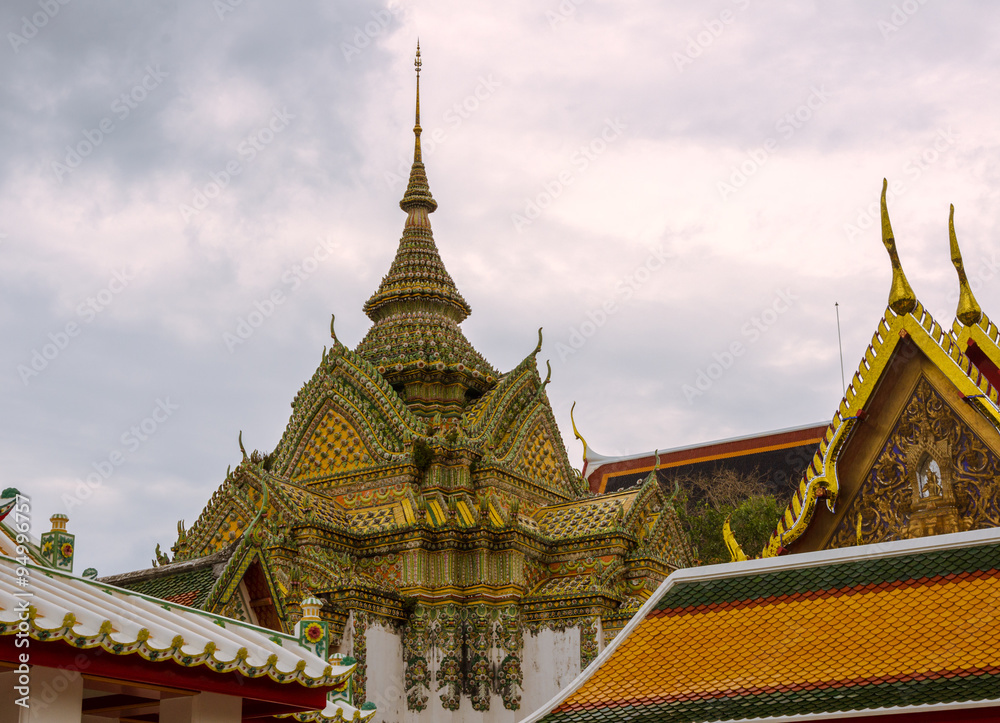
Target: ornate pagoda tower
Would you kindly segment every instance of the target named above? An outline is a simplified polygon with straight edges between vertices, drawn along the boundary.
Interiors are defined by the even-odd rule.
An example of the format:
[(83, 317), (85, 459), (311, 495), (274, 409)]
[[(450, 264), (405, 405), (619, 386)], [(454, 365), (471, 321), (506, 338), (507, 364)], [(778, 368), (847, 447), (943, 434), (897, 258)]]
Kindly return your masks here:
[(342, 345), (331, 326), (332, 346), (295, 397), (287, 429), (271, 454), (245, 453), (189, 530), (179, 523), (173, 561), (162, 555), (157, 567), (108, 579), (117, 584), (275, 629), (291, 630), (302, 615), (302, 601), (313, 596), (322, 603), (321, 617), (332, 633), (331, 651), (356, 658), (354, 701), (374, 700), (383, 721), (515, 721), (546, 701), (590, 662), (672, 570), (691, 564), (687, 540), (653, 473), (641, 484), (614, 494), (595, 496), (569, 462), (535, 361), (542, 341), (511, 371), (500, 375), (467, 340), (459, 325), (471, 311), (445, 268), (433, 238), (429, 216), (436, 208), (420, 152), (419, 45), (414, 160), (401, 206), (407, 215), (393, 264), (363, 309), (374, 324), (354, 351)]

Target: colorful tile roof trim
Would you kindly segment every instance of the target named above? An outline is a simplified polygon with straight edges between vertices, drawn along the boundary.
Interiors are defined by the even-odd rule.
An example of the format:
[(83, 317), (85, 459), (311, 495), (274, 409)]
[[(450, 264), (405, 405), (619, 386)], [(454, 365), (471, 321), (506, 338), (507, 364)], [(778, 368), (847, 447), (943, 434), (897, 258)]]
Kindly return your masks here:
[(225, 549), (208, 556), (117, 575), (103, 577), (98, 581), (161, 599), (181, 605), (198, 608), (204, 605), (219, 576), (232, 556), (236, 545), (231, 545)]
[[(101, 648), (117, 656), (137, 655), (150, 662), (170, 663), (187, 668), (202, 666), (217, 673), (237, 672), (249, 678), (267, 677), (278, 683), (296, 683), (311, 688), (338, 685), (354, 672), (355, 666), (332, 666), (301, 647), (293, 637), (186, 607), (168, 604), (154, 598), (33, 565), (20, 565), (12, 558), (0, 557), (0, 636), (16, 634), (20, 626), (19, 603), (29, 602), (30, 638), (40, 642), (62, 641), (79, 649)], [(18, 567), (28, 570), (28, 586), (18, 585)]]
[(732, 721), (798, 715), (824, 715), (888, 709), (898, 713), (929, 706), (965, 706), (974, 701), (1000, 704), (1000, 530), (993, 529), (684, 570), (673, 573), (599, 658), (556, 698), (523, 722), (588, 723), (601, 720), (644, 722)]

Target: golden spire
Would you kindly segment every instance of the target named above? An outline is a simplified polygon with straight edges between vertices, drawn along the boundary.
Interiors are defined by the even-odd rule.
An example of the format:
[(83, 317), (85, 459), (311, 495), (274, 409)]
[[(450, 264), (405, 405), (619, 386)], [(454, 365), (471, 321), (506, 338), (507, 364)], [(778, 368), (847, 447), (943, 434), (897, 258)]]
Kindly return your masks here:
[(415, 116), (415, 125), (413, 130), (415, 135), (415, 141), (414, 162), (422, 161), (422, 157), (420, 141), (421, 130), (420, 121), (419, 76), (422, 64), (420, 53), (419, 39), (418, 39), (414, 64), (416, 75), (416, 93)]
[[(419, 76), (422, 64), (420, 49), (418, 40), (414, 65), (416, 72), (416, 90), (415, 123), (413, 130), (415, 137), (414, 157), (408, 184), (403, 198), (400, 202), (401, 208), (409, 212), (419, 208), (422, 214), (431, 213), (438, 207), (431, 194), (423, 162), (420, 137), (422, 130), (420, 125)], [(427, 216), (423, 215), (419, 218), (407, 219), (419, 225), (426, 221)]]
[(954, 225), (954, 205), (950, 206), (949, 228), (951, 260), (958, 273), (960, 288), (960, 295), (956, 315), (959, 320), (966, 326), (972, 326), (979, 322), (982, 317), (982, 311), (974, 296), (969, 284), (958, 243)]
[(893, 273), (892, 283), (889, 296), (889, 306), (896, 314), (901, 315), (909, 313), (916, 306), (916, 297), (905, 276), (900, 263), (892, 230), (889, 219), (886, 202), (887, 180), (883, 178), (883, 187), (881, 197), (881, 211), (882, 233), (883, 242), (889, 254)]

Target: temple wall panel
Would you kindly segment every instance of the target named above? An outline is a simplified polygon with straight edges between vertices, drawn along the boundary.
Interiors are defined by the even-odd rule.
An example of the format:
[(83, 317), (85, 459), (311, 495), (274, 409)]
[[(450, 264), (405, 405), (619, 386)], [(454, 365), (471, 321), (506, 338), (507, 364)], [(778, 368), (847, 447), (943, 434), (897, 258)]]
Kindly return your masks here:
[(395, 630), (378, 623), (372, 623), (367, 630), (367, 699), (375, 703), (377, 707), (377, 712), (371, 723), (400, 723), (404, 721), (418, 721), (406, 709), (406, 698), (404, 688), (404, 661), (402, 636)]
[(523, 643), (523, 680), (521, 704), (517, 719), (521, 719), (542, 706), (573, 680), (580, 672), (580, 629), (576, 626), (560, 629), (543, 629), (535, 633), (525, 633)]

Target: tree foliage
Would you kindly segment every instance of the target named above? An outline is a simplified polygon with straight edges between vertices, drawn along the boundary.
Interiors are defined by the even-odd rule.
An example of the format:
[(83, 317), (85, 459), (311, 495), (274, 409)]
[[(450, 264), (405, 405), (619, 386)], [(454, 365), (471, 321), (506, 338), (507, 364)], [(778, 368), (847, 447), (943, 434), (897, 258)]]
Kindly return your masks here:
[(763, 479), (757, 474), (742, 474), (733, 470), (723, 470), (713, 475), (703, 474), (683, 476), (670, 481), (671, 487), (676, 479), (682, 491), (676, 504), (681, 522), (689, 536), (696, 563), (702, 565), (730, 562), (730, 556), (722, 535), (723, 525), (728, 516), (735, 537), (749, 558), (757, 556), (767, 543), (781, 516), (782, 511), (773, 495), (768, 494)]

